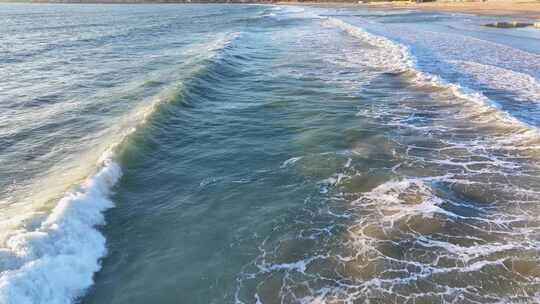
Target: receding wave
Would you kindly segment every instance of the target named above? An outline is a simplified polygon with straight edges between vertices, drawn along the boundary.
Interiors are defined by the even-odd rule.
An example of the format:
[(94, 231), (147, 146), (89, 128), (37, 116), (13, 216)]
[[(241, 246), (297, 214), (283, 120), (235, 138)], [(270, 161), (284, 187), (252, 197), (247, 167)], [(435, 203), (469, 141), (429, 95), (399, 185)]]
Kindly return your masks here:
[[(377, 48), (368, 51), (364, 58), (367, 65), (373, 68), (382, 69), (394, 72), (398, 72), (409, 73), (410, 81), (420, 86), (430, 85), (451, 90), (456, 97), (468, 100), (479, 106), (479, 111), (492, 113), (492, 115), (496, 115), (498, 119), (533, 130), (536, 136), (537, 131), (536, 128), (516, 118), (509, 113), (501, 110), (497, 103), (491, 100), (481, 93), (459, 84), (450, 83), (435, 75), (425, 73), (416, 68), (414, 57), (406, 46), (392, 41), (384, 37), (374, 35), (362, 29), (334, 17), (330, 17), (325, 21), (330, 25), (338, 27), (350, 34), (363, 40)], [(490, 111), (495, 108), (498, 111)]]
[(482, 84), (495, 89), (510, 92), (519, 102), (531, 102), (536, 103), (540, 102), (540, 82), (533, 77), (527, 74), (517, 72), (503, 68), (490, 65), (466, 61), (456, 61), (458, 60), (450, 62), (469, 74), (476, 80)]
[[(264, 303), (276, 300), (287, 303), (494, 303), (537, 302), (540, 297), (538, 258), (540, 251), (538, 215), (540, 158), (540, 138), (537, 129), (500, 110), (495, 103), (479, 93), (419, 71), (406, 47), (379, 36), (375, 36), (338, 19), (328, 18), (325, 24), (342, 29), (369, 44), (357, 58), (347, 58), (363, 71), (379, 71), (363, 89), (368, 90), (382, 86), (397, 91), (379, 95), (373, 101), (365, 97), (357, 114), (359, 127), (370, 131), (371, 136), (363, 136), (348, 149), (314, 155), (296, 155), (276, 165), (283, 170), (298, 170), (309, 176), (310, 172), (302, 169), (312, 165), (315, 158), (336, 171), (319, 179), (320, 195), (328, 198), (317, 208), (312, 197), (307, 197), (305, 208), (297, 218), (280, 221), (259, 247), (260, 253), (239, 275), (235, 303)], [(517, 86), (531, 86), (531, 79), (524, 78)]]

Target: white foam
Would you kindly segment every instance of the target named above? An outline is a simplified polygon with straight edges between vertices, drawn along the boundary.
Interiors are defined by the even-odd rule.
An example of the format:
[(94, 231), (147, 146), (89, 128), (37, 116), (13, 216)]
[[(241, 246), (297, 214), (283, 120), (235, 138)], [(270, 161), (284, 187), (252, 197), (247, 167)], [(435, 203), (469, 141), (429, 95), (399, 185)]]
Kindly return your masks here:
[(508, 243), (502, 243), (484, 244), (469, 246), (465, 247), (454, 244), (447, 242), (440, 241), (423, 237), (418, 238), (419, 245), (420, 244), (425, 247), (436, 248), (440, 248), (445, 250), (448, 255), (455, 256), (465, 263), (467, 263), (479, 257), (486, 256), (496, 253), (514, 249), (517, 247), (516, 244)]
[(108, 155), (103, 162), (99, 171), (92, 177), (87, 180), (78, 188), (66, 194), (58, 203), (46, 220), (35, 231), (24, 231), (14, 235), (7, 240), (6, 247), (0, 249), (1, 258), (6, 262), (0, 274), (0, 304), (69, 304), (93, 283), (93, 274), (100, 269), (99, 259), (106, 254), (105, 238), (95, 227), (104, 224), (104, 216), (102, 212), (114, 206), (109, 197), (112, 188), (121, 176), (121, 169)]
[[(360, 28), (333, 17), (328, 17), (323, 24), (337, 27), (351, 35), (362, 40), (372, 46), (377, 47), (372, 49), (367, 47), (364, 51), (366, 56), (362, 57), (363, 63), (370, 67), (382, 69), (392, 72), (399, 72), (408, 70), (413, 68), (414, 64), (407, 48), (402, 45), (380, 36), (373, 35)], [(381, 55), (381, 50), (385, 52)]]
[(540, 82), (535, 78), (527, 74), (522, 73), (495, 66), (468, 61), (454, 60), (449, 62), (460, 68), (460, 70), (468, 74), (477, 81), (484, 85), (488, 86), (495, 89), (502, 90), (513, 93), (519, 101), (525, 101), (540, 102)]
[(228, 46), (241, 36), (241, 32), (232, 32), (230, 33), (223, 33), (218, 35), (213, 39), (203, 42), (191, 45), (190, 47), (183, 51), (183, 55), (192, 60), (199, 62), (205, 59), (213, 59), (220, 54), (219, 51), (220, 51)]
[(415, 58), (411, 53), (408, 47), (381, 36), (379, 36), (369, 33), (365, 30), (333, 17), (328, 17), (324, 23), (337, 27), (371, 45), (376, 49), (365, 49), (364, 64), (371, 68), (375, 68), (395, 73), (410, 72), (414, 75), (412, 82), (421, 86), (429, 85), (449, 89), (455, 96), (472, 102), (482, 111), (494, 113), (499, 121), (526, 128), (538, 134), (537, 128), (519, 120), (508, 113), (501, 110), (498, 104), (482, 94), (464, 86), (459, 84), (450, 83), (435, 75), (420, 71), (417, 67)]
[(288, 159), (281, 164), (280, 168), (284, 168), (289, 167), (293, 165), (303, 157), (293, 157), (289, 159)]
[[(420, 179), (415, 179), (411, 178), (398, 181), (388, 181), (370, 191), (352, 204), (360, 204), (363, 206), (368, 204), (375, 208), (381, 217), (380, 221), (383, 223), (389, 223), (392, 227), (395, 222), (401, 219), (415, 215), (420, 215), (424, 217), (431, 217), (438, 213), (450, 217), (456, 217), (457, 215), (440, 207), (443, 202), (443, 200), (433, 194), (430, 188)], [(415, 203), (405, 203), (402, 197), (403, 193), (411, 196)]]
[(305, 8), (298, 6), (282, 6), (280, 11), (288, 18), (310, 19), (317, 19), (322, 18), (316, 13), (312, 11), (314, 10), (306, 10)]

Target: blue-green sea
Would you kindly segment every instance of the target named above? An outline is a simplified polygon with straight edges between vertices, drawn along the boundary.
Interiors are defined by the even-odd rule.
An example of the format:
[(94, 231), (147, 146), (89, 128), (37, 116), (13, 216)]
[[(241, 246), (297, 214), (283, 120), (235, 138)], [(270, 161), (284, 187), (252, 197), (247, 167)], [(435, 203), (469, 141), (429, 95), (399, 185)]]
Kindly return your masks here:
[(540, 31), (531, 28), (499, 29), (482, 26), (503, 18), (407, 10), (274, 5), (147, 4), (131, 5), (70, 4), (4, 4), (0, 4), (0, 304), (218, 304), (473, 303), (540, 303)]

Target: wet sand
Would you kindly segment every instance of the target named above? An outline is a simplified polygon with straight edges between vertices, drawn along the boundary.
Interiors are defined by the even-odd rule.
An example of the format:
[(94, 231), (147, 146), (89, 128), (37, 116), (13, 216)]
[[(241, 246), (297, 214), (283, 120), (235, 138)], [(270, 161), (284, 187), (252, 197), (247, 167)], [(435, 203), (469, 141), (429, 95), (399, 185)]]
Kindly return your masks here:
[(522, 1), (510, 0), (489, 0), (484, 2), (480, 1), (469, 2), (439, 1), (422, 3), (406, 2), (375, 2), (363, 4), (357, 3), (342, 3), (338, 2), (332, 3), (311, 3), (309, 4), (297, 2), (284, 2), (281, 4), (291, 4), (308, 5), (332, 7), (358, 7), (380, 9), (416, 9), (428, 11), (439, 11), (465, 13), (483, 15), (517, 17), (532, 19), (540, 19), (540, 1), (526, 0)]

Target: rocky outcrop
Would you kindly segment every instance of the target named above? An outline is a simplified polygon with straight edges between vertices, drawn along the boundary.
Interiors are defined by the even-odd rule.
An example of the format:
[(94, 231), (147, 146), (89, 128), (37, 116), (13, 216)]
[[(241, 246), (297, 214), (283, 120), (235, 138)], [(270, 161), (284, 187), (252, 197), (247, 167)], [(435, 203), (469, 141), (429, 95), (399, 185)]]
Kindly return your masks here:
[[(499, 28), (520, 28), (532, 26), (534, 25), (530, 23), (516, 22), (518, 21), (513, 21), (511, 22), (498, 22), (490, 24), (486, 24), (485, 26)], [(536, 27), (536, 22), (535, 25)]]

